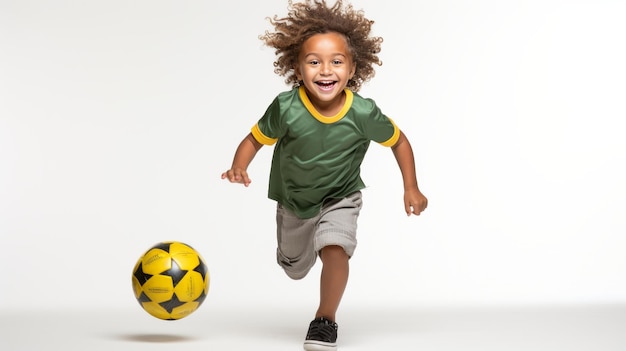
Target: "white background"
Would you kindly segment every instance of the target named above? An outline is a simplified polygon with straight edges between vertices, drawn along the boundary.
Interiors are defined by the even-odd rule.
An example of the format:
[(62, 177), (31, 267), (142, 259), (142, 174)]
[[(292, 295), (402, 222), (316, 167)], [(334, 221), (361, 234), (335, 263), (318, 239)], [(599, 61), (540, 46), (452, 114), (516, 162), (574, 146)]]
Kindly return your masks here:
[[(179, 240), (194, 246), (205, 257), (213, 278), (207, 305), (316, 305), (319, 266), (304, 281), (292, 282), (275, 263), (274, 203), (266, 198), (271, 148), (263, 148), (249, 169), (254, 183), (248, 188), (221, 181), (220, 174), (229, 167), (235, 148), (277, 93), (288, 88), (273, 71), (273, 50), (264, 46), (257, 36), (271, 28), (265, 17), (286, 14), (286, 1), (86, 1), (0, 0), (0, 206), (1, 268), (0, 309), (48, 309), (137, 308), (129, 281), (134, 263), (143, 252), (159, 240)], [(387, 1), (361, 0), (352, 3), (374, 21), (374, 35), (383, 36), (382, 65), (360, 94), (372, 98), (404, 130), (415, 149), (420, 186), (431, 202), (423, 216), (407, 218), (403, 211), (401, 178), (391, 151), (373, 143), (363, 165), (365, 207), (360, 218), (359, 239), (344, 304), (412, 304), (416, 305), (626, 303), (625, 135), (624, 128), (626, 86), (625, 5), (620, 0), (540, 1)]]

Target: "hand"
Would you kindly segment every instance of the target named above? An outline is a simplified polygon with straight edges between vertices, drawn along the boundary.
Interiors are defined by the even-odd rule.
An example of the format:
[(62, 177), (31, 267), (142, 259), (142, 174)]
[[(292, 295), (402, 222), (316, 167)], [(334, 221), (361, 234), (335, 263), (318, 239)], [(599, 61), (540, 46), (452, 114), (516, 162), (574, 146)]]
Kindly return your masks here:
[(408, 216), (412, 215), (410, 214), (419, 215), (427, 208), (428, 202), (427, 198), (416, 188), (415, 189), (407, 190), (405, 191), (404, 198), (405, 210)]
[(227, 179), (232, 183), (238, 183), (242, 184), (247, 187), (249, 186), (251, 182), (250, 178), (249, 178), (246, 170), (238, 168), (234, 168), (234, 169), (227, 170), (226, 172), (222, 173), (221, 178), (223, 179)]

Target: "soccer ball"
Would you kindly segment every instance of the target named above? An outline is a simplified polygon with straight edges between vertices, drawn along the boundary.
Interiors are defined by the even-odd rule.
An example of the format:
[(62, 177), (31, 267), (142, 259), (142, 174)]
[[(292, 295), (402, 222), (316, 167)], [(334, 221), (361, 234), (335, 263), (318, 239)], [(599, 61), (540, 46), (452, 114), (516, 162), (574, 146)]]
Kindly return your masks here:
[(132, 283), (135, 297), (143, 309), (154, 317), (165, 320), (177, 320), (185, 317), (197, 310), (207, 296), (210, 280), (206, 263), (199, 253), (190, 246), (180, 242), (170, 241), (156, 244), (144, 253), (137, 262), (133, 270)]

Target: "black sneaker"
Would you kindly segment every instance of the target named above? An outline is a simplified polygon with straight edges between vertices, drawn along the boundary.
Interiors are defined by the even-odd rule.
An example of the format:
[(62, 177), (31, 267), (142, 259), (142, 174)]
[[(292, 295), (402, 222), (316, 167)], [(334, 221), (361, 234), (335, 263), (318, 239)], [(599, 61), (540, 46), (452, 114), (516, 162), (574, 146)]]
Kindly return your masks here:
[(337, 346), (336, 342), (337, 336), (338, 325), (334, 322), (323, 317), (320, 317), (313, 320), (310, 324), (304, 343), (304, 350), (311, 351), (333, 351), (337, 350)]

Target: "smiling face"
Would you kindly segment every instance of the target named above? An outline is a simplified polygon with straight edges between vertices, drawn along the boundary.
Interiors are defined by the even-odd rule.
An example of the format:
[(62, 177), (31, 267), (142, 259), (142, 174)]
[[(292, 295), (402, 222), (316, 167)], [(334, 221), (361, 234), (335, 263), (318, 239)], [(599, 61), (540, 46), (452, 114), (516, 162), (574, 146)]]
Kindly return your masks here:
[(307, 39), (302, 46), (295, 71), (297, 78), (302, 81), (313, 106), (321, 113), (325, 115), (335, 115), (343, 106), (345, 97), (344, 90), (356, 69), (345, 37), (339, 33), (331, 32), (330, 33), (316, 34)]

